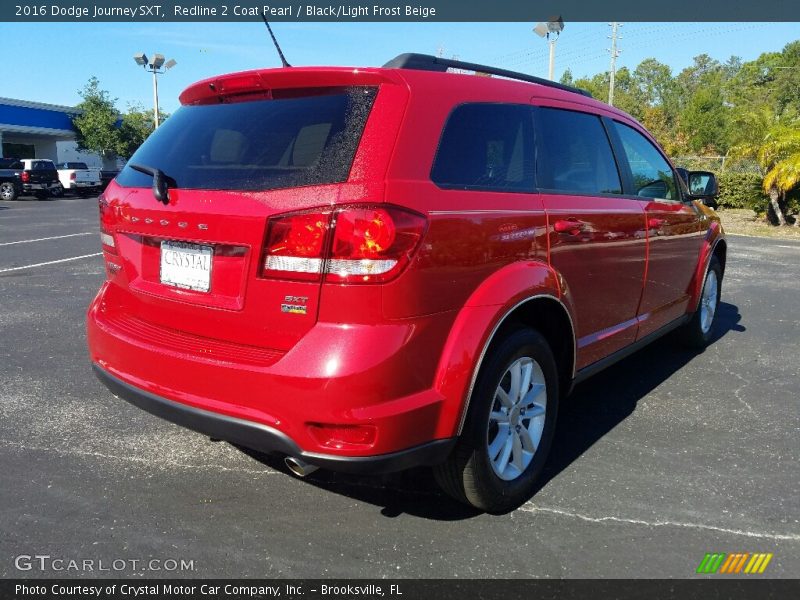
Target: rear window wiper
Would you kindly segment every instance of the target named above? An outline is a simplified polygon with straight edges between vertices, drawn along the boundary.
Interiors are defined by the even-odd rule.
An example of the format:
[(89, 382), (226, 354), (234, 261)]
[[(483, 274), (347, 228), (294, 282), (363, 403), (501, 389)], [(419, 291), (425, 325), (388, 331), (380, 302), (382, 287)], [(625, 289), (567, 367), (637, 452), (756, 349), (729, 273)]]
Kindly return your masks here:
[(169, 187), (176, 187), (176, 181), (168, 176), (160, 169), (144, 165), (136, 164), (127, 165), (137, 171), (151, 176), (153, 180), (152, 193), (157, 200), (165, 205), (169, 204)]

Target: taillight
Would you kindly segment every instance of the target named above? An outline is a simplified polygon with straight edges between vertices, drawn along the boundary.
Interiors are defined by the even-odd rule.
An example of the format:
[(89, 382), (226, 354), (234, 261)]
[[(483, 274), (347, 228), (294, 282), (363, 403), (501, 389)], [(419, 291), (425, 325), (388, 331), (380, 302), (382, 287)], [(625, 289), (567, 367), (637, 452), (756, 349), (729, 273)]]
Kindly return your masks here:
[(21, 182), (26, 183), (30, 182), (30, 173), (26, 171), (21, 172)]
[(113, 234), (101, 228), (100, 239), (104, 250), (113, 254), (116, 254), (115, 240)]
[(75, 181), (77, 177), (75, 172), (72, 172), (70, 175), (70, 179), (71, 181)]
[(266, 276), (306, 280), (318, 280), (322, 272), (325, 247), (330, 220), (331, 211), (318, 211), (294, 214), (270, 220), (265, 248), (262, 274)]
[(280, 216), (270, 220), (262, 265), (262, 276), (317, 281), (324, 276), (327, 281), (343, 283), (375, 283), (387, 281), (397, 275), (408, 263), (424, 232), (427, 222), (424, 216), (391, 206), (348, 206), (334, 210), (319, 210)]
[(424, 232), (426, 220), (423, 216), (395, 208), (352, 207), (336, 212), (331, 255), (327, 265), (326, 280), (341, 282), (381, 282), (392, 278), (405, 267)]

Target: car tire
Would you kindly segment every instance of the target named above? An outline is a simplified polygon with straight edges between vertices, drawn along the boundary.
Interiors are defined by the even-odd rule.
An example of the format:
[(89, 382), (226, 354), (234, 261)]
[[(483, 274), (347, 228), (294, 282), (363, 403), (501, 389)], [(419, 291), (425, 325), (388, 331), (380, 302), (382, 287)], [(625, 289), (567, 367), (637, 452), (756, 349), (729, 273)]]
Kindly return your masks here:
[(59, 185), (52, 188), (51, 188), (50, 192), (49, 192), (52, 197), (57, 198), (63, 197), (65, 192), (64, 188), (60, 183)]
[(475, 508), (492, 513), (501, 513), (517, 507), (532, 496), (552, 443), (559, 399), (557, 367), (551, 350), (543, 335), (525, 326), (510, 331), (492, 349), (480, 371), (470, 400), (469, 411), (463, 430), (454, 450), (445, 462), (433, 468), (438, 483), (448, 495)]
[(7, 201), (13, 201), (18, 197), (17, 190), (13, 183), (9, 182), (4, 182), (0, 184), (0, 199)]
[(722, 273), (721, 265), (716, 256), (712, 256), (704, 279), (700, 297), (697, 308), (688, 323), (681, 328), (680, 335), (682, 342), (689, 347), (701, 349), (709, 345), (712, 339), (714, 325), (718, 310), (721, 295)]

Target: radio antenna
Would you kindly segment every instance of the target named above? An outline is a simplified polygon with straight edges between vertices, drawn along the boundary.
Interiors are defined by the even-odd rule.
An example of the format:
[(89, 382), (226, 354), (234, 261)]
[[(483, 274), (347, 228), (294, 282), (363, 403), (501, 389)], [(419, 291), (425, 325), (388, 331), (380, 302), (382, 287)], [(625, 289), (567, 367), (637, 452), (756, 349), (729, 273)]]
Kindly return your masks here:
[(280, 58), (283, 67), (292, 67), (287, 61), (272, 30), (269, 24), (264, 11), (262, 9), (261, 15), (264, 22), (267, 28), (273, 42)]

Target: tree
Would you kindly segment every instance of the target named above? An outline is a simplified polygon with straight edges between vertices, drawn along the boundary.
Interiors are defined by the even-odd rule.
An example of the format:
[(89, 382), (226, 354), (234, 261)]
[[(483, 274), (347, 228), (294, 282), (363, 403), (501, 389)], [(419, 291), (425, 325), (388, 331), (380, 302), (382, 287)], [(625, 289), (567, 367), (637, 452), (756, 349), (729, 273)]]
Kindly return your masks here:
[[(768, 132), (758, 153), (759, 163), (768, 168), (764, 178), (763, 188), (770, 196), (770, 202), (774, 203), (779, 199), (785, 202), (787, 194), (800, 183), (800, 127), (800, 123), (796, 122), (792, 125), (778, 124)], [(794, 221), (795, 226), (800, 225), (797, 214)], [(780, 224), (785, 224), (784, 220)]]
[(800, 112), (800, 96), (797, 91), (800, 87), (800, 40), (786, 45), (780, 55), (779, 64), (775, 65), (774, 73), (778, 113), (782, 115), (787, 111)]
[(691, 149), (696, 152), (711, 153), (724, 153), (728, 150), (727, 135), (729, 116), (729, 109), (725, 104), (723, 96), (719, 87), (700, 87), (689, 99), (686, 106), (680, 114), (680, 127), (690, 140)]
[[(153, 111), (147, 110), (139, 104), (130, 104), (125, 115), (123, 115), (118, 134), (119, 138), (117, 148), (117, 154), (125, 159), (130, 158), (137, 149), (154, 130), (154, 126)], [(167, 119), (169, 115), (159, 110), (159, 118), (162, 124)]]
[(669, 103), (674, 100), (676, 93), (676, 85), (669, 66), (653, 58), (649, 58), (642, 61), (633, 72), (634, 79), (642, 94), (642, 99), (652, 107), (658, 106), (666, 108)]
[[(800, 118), (780, 119), (766, 107), (743, 115), (736, 122), (752, 137), (744, 139), (730, 151), (733, 156), (756, 159), (764, 172), (763, 188), (770, 198), (770, 207), (778, 224), (786, 226), (785, 205), (787, 194), (800, 184)], [(794, 223), (799, 226), (800, 219), (796, 215)]]
[(76, 106), (81, 112), (73, 117), (73, 125), (75, 129), (77, 145), (80, 150), (94, 152), (107, 159), (114, 158), (117, 152), (119, 139), (117, 127), (119, 116), (115, 107), (116, 99), (112, 99), (107, 91), (100, 89), (100, 81), (93, 76), (79, 93), (83, 101)]
[[(79, 149), (96, 153), (109, 160), (116, 157), (129, 158), (154, 130), (153, 113), (136, 104), (129, 104), (127, 112), (121, 116), (116, 107), (117, 98), (112, 99), (107, 91), (100, 89), (100, 81), (93, 76), (79, 93), (83, 100), (77, 107), (81, 112), (72, 118)], [(162, 124), (169, 115), (159, 110), (159, 117)]]

